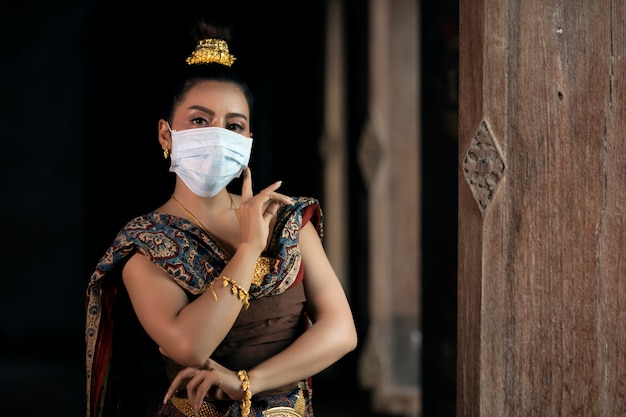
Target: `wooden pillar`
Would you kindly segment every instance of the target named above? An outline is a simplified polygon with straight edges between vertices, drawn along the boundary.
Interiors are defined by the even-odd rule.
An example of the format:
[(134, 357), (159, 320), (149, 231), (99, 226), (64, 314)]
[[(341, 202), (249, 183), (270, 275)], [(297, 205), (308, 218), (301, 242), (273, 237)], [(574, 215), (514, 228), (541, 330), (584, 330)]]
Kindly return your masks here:
[(369, 267), (369, 302), (370, 322), (359, 367), (362, 385), (372, 389), (374, 410), (402, 416), (417, 416), (421, 409), (418, 364), (421, 341), (419, 327), (420, 254), (419, 155), (420, 145), (419, 129), (418, 0), (369, 0), (369, 118), (360, 138), (359, 151), (359, 165), (366, 183), (369, 202), (369, 252), (367, 256)]
[(626, 262), (626, 56), (626, 2), (612, 0), (460, 0), (459, 195), (459, 225), (457, 416), (626, 416)]
[(329, 259), (341, 280), (347, 295), (350, 296), (348, 277), (349, 272), (347, 264), (348, 257), (347, 244), (347, 214), (350, 203), (347, 197), (347, 177), (346, 144), (347, 140), (345, 126), (346, 126), (345, 73), (346, 64), (344, 58), (343, 13), (342, 0), (327, 0), (326, 39), (325, 47), (326, 55), (324, 95), (324, 127), (323, 136), (320, 141), (320, 152), (323, 158), (324, 172), (324, 188), (325, 244)]

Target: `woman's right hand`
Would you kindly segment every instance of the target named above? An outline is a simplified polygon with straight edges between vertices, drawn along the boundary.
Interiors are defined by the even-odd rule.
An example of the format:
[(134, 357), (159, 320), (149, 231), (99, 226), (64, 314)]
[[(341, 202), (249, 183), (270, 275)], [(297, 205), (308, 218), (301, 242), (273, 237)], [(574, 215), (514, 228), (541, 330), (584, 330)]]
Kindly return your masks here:
[(265, 248), (269, 235), (269, 226), (281, 205), (285, 204), (289, 205), (293, 204), (292, 199), (287, 196), (275, 191), (282, 185), (282, 181), (277, 181), (264, 189), (255, 195), (253, 194), (251, 172), (249, 167), (245, 168), (242, 186), (241, 201), (239, 208), (240, 215), (242, 243), (247, 243), (254, 246), (261, 251)]
[(231, 400), (236, 401), (240, 400), (244, 397), (245, 392), (242, 388), (242, 383), (237, 374), (209, 358), (202, 368), (188, 367), (180, 371), (173, 379), (165, 395), (163, 402), (167, 402), (175, 393), (180, 387), (185, 386), (188, 400), (196, 416), (204, 399), (213, 400)]

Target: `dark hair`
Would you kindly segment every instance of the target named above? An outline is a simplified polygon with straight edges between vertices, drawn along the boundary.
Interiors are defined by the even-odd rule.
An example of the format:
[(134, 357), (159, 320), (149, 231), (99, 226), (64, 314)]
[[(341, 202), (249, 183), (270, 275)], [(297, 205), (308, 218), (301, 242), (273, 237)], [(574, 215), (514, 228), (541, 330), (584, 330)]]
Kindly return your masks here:
[[(198, 64), (188, 65), (184, 60), (175, 73), (168, 93), (163, 99), (161, 109), (161, 117), (171, 123), (175, 107), (184, 99), (189, 90), (199, 83), (205, 81), (216, 81), (230, 83), (239, 86), (247, 101), (251, 116), (253, 109), (253, 95), (247, 83), (242, 76), (236, 69), (236, 60), (231, 67), (218, 63)], [(217, 24), (211, 24), (204, 21), (196, 21), (191, 33), (194, 42), (189, 48), (187, 55), (191, 54), (198, 42), (204, 39), (214, 38), (221, 39), (229, 43), (231, 39), (231, 31), (229, 27)]]

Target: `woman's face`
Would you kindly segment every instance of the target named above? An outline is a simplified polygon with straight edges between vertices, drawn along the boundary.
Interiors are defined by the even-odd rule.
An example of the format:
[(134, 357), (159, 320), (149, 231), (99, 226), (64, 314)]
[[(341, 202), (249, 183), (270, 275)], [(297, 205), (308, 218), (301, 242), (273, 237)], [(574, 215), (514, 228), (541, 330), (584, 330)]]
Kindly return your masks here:
[(249, 107), (243, 92), (236, 84), (216, 81), (203, 81), (191, 88), (185, 98), (178, 106), (175, 111), (171, 128), (178, 131), (192, 128), (209, 127), (220, 127), (228, 129), (247, 137), (251, 137)]

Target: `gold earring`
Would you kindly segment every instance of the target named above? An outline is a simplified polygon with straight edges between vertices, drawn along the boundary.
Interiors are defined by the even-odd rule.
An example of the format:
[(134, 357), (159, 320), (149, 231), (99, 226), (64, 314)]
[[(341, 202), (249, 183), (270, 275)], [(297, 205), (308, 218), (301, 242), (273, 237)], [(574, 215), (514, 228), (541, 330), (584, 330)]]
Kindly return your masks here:
[(164, 159), (168, 159), (169, 155), (169, 149), (167, 148), (166, 147), (163, 151), (163, 155)]

